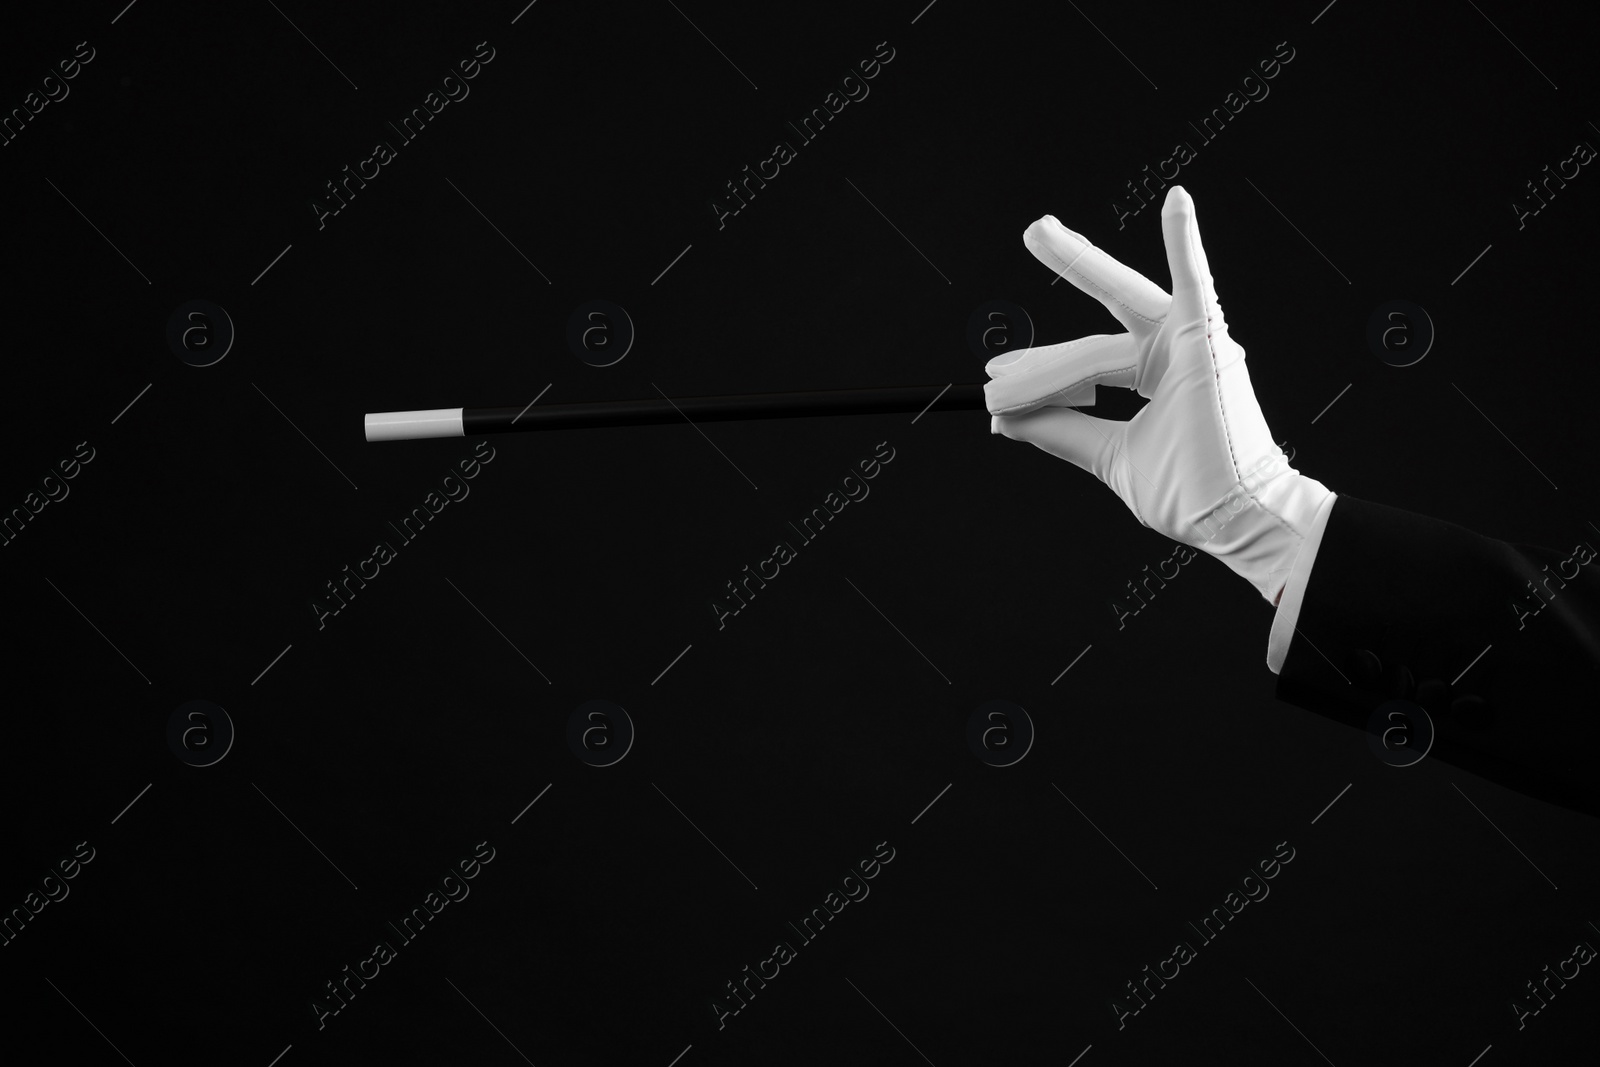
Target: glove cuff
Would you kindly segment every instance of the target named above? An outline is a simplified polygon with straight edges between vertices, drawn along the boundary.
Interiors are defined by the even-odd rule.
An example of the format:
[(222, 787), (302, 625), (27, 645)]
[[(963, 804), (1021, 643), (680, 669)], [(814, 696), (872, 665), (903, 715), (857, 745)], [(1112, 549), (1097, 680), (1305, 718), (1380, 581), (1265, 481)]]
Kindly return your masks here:
[(1313, 528), (1317, 512), (1332, 493), (1324, 484), (1291, 468), (1280, 448), (1240, 481), (1220, 505), (1194, 524), (1199, 533), (1197, 547), (1217, 557), (1248, 581), (1270, 605), (1288, 579), (1300, 551)]

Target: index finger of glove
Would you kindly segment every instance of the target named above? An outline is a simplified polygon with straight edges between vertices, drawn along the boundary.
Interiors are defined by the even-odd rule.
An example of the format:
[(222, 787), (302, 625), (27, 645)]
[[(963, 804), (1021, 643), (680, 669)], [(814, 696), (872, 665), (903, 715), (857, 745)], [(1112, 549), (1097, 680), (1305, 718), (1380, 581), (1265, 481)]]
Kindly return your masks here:
[(1101, 302), (1131, 333), (1147, 333), (1160, 325), (1171, 302), (1170, 296), (1156, 284), (1093, 245), (1079, 234), (1065, 227), (1050, 214), (1033, 222), (1023, 235), (1025, 246), (1043, 263)]

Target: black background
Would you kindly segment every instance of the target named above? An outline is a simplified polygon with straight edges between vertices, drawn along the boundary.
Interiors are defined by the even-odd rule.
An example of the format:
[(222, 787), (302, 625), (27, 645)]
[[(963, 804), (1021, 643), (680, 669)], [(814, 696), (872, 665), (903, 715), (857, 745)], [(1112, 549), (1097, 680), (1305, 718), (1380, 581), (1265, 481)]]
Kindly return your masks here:
[[(5, 510), (85, 440), (96, 457), (0, 551), (8, 630), (2, 907), (8, 914), (82, 840), (96, 856), (0, 953), (8, 1043), (65, 1062), (556, 1064), (1178, 1062), (1571, 1063), (1590, 1047), (1600, 982), (1588, 968), (1520, 1031), (1510, 1002), (1583, 939), (1600, 944), (1596, 823), (1429, 761), (1401, 770), (1375, 759), (1365, 737), (1277, 700), (1264, 658), (1273, 609), (1218, 562), (1198, 558), (1120, 630), (1109, 600), (1174, 549), (1086, 473), (990, 433), (981, 411), (654, 426), (367, 444), (359, 417), (373, 411), (983, 381), (968, 317), (993, 298), (1022, 305), (1045, 343), (1115, 328), (1106, 312), (1032, 259), (1019, 234), (1047, 212), (1166, 287), (1158, 208), (1118, 222), (1110, 203), (1184, 138), (1199, 148), (1181, 175), (1266, 418), (1298, 467), (1332, 489), (1560, 549), (1595, 536), (1591, 241), (1597, 195), (1587, 167), (1520, 228), (1512, 203), (1595, 129), (1590, 28), (1569, 4), (1178, 4), (569, 4), (112, 3), (5, 17), (0, 107), (9, 112), (85, 39), (96, 56), (0, 153), (6, 210)], [(1112, 1002), (1282, 841), (1295, 850), (1270, 889), (1120, 1031)], [(310, 203), (483, 40), (495, 54), (454, 103), (320, 230)], [(895, 451), (869, 489), (720, 631), (710, 604), (883, 441)], [(885, 40), (895, 56), (798, 158), (720, 229), (710, 201)], [(321, 1030), (311, 1002), (482, 840), (496, 858)], [(469, 489), (321, 628), (311, 604), (483, 440), (495, 450)], [(568, 315), (595, 297), (622, 305), (638, 331), (626, 359), (598, 369), (567, 349)], [(995, 698), (1025, 707), (1038, 734), (1021, 763), (989, 767), (966, 744), (968, 715)], [(1425, 307), (1438, 337), (1420, 364), (1388, 366), (1364, 339), (1372, 310), (1397, 298)], [(222, 305), (238, 332), (226, 359), (194, 368), (166, 344), (168, 316), (194, 298)], [(625, 707), (637, 737), (620, 763), (590, 767), (567, 745), (568, 716), (592, 698)], [(173, 709), (198, 698), (223, 706), (238, 735), (222, 762), (188, 766), (166, 742)], [(788, 930), (882, 841), (895, 857), (812, 945)], [(1210, 145), (1189, 130), (1282, 42), (1295, 56)], [(783, 938), (799, 955), (720, 1031), (711, 1001)]]

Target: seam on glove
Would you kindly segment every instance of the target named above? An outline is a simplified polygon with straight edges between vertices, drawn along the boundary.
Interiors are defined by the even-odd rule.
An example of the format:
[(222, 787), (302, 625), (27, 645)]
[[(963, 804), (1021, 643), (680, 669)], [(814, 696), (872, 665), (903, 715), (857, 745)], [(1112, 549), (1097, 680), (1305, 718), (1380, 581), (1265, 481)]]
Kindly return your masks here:
[[(1231, 430), (1223, 404), (1220, 383), (1220, 373), (1212, 336), (1212, 321), (1208, 307), (1213, 301), (1208, 293), (1207, 276), (1209, 272), (1202, 273), (1195, 255), (1196, 240), (1187, 242), (1191, 270), (1196, 280), (1205, 315), (1207, 349), (1213, 372), (1213, 379), (1216, 384), (1215, 397), (1228, 448), (1231, 467), (1235, 483), (1241, 482), (1237, 457), (1232, 442)], [(1174, 299), (1178, 280), (1174, 278)], [(1191, 217), (1189, 225), (1194, 226)]]
[[(1133, 317), (1158, 327), (1166, 318), (1153, 319), (1128, 306), (1115, 295), (1096, 284), (1075, 268), (1076, 260), (1097, 247), (1085, 241), (1085, 248), (1071, 264), (1066, 263), (1050, 248), (1039, 242), (1040, 246), (1047, 255), (1061, 266), (1057, 273), (1070, 272), (1078, 277), (1089, 287), (1109, 298)], [(1128, 268), (1130, 272), (1142, 278), (1138, 272)]]
[[(1284, 469), (1265, 480), (1255, 489), (1245, 493), (1244, 498), (1274, 521), (1280, 528), (1299, 543), (1295, 547), (1296, 554), (1308, 534), (1298, 529), (1285, 516), (1263, 502), (1262, 496), (1273, 481), (1287, 474), (1302, 477), (1299, 473), (1287, 464), (1287, 459), (1279, 448), (1278, 456), (1284, 458)], [(1206, 514), (1211, 514), (1231, 496), (1236, 488), (1242, 488), (1245, 484), (1243, 479), (1236, 479), (1233, 485), (1217, 505), (1212, 507)], [(1252, 475), (1262, 467), (1258, 463), (1251, 471)]]
[(1291, 523), (1286, 518), (1265, 505), (1252, 494), (1247, 499), (1279, 524), (1281, 528), (1290, 534), (1294, 538), (1303, 543), (1306, 534), (1300, 531)]
[[(1224, 406), (1217, 358), (1212, 335), (1212, 319), (1207, 310), (1205, 318), (1207, 349), (1212, 368), (1216, 402), (1229, 453), (1230, 464), (1235, 484), (1242, 484), (1238, 461), (1232, 441), (1231, 426)], [(1303, 544), (1305, 535), (1296, 529), (1286, 518), (1262, 503), (1255, 492), (1246, 495), (1251, 503), (1273, 519), (1281, 528)], [(1201, 276), (1191, 246), (1190, 253), (1191, 265), (1200, 281), (1200, 297), (1207, 305), (1212, 301), (1206, 292), (1207, 285)]]
[[(1208, 312), (1206, 316), (1207, 336), (1207, 347), (1213, 370), (1213, 379), (1216, 384), (1215, 396), (1229, 452), (1230, 461), (1236, 484), (1242, 484), (1237, 458), (1232, 443), (1231, 427), (1223, 404), (1222, 391), (1220, 387), (1220, 374), (1217, 369), (1217, 359), (1211, 333), (1211, 318)], [(1261, 502), (1256, 493), (1247, 494), (1248, 500), (1271, 518), (1285, 531), (1299, 543), (1295, 549), (1296, 554), (1303, 545), (1305, 534), (1296, 529), (1286, 518)], [(1205, 287), (1202, 282), (1201, 291), (1202, 299), (1206, 299)]]
[[(1206, 337), (1208, 353), (1213, 372), (1214, 394), (1220, 419), (1228, 449), (1231, 469), (1235, 484), (1241, 483), (1242, 477), (1239, 471), (1238, 459), (1232, 441), (1231, 429), (1223, 402), (1222, 391), (1220, 387), (1220, 372), (1211, 333), (1211, 319), (1208, 312), (1206, 318)], [(1204, 287), (1202, 284), (1201, 297), (1205, 299)]]
[[(1247, 494), (1247, 498), (1250, 502), (1276, 521), (1278, 525), (1299, 543), (1294, 547), (1297, 555), (1309, 533), (1300, 530), (1284, 516), (1262, 502), (1258, 495), (1265, 492), (1273, 481), (1286, 475), (1292, 475), (1297, 478), (1304, 477), (1290, 465), (1279, 447), (1276, 453), (1284, 460), (1284, 470), (1263, 481), (1258, 489)], [(1315, 511), (1312, 520), (1314, 525)]]

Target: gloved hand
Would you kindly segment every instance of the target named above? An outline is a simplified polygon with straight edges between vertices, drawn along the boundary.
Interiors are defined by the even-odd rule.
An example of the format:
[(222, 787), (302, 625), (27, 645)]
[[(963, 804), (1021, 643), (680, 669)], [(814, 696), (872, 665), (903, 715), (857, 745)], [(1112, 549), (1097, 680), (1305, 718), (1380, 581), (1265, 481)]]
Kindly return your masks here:
[[(998, 357), (985, 367), (992, 379), (985, 387), (992, 432), (1032, 444), (1093, 474), (1117, 493), (1142, 524), (1214, 556), (1252, 583), (1269, 603), (1275, 603), (1321, 504), (1333, 494), (1320, 482), (1294, 471), (1271, 435), (1251, 387), (1243, 348), (1230, 337), (1201, 243), (1192, 200), (1180, 186), (1172, 186), (1161, 213), (1173, 289), (1172, 296), (1047, 215), (1030, 225), (1023, 240), (1036, 257), (1104, 304), (1128, 332), (1112, 335), (1100, 334)], [(1132, 388), (1151, 401), (1126, 423), (1098, 418), (1063, 405), (1090, 404), (1097, 384)]]

